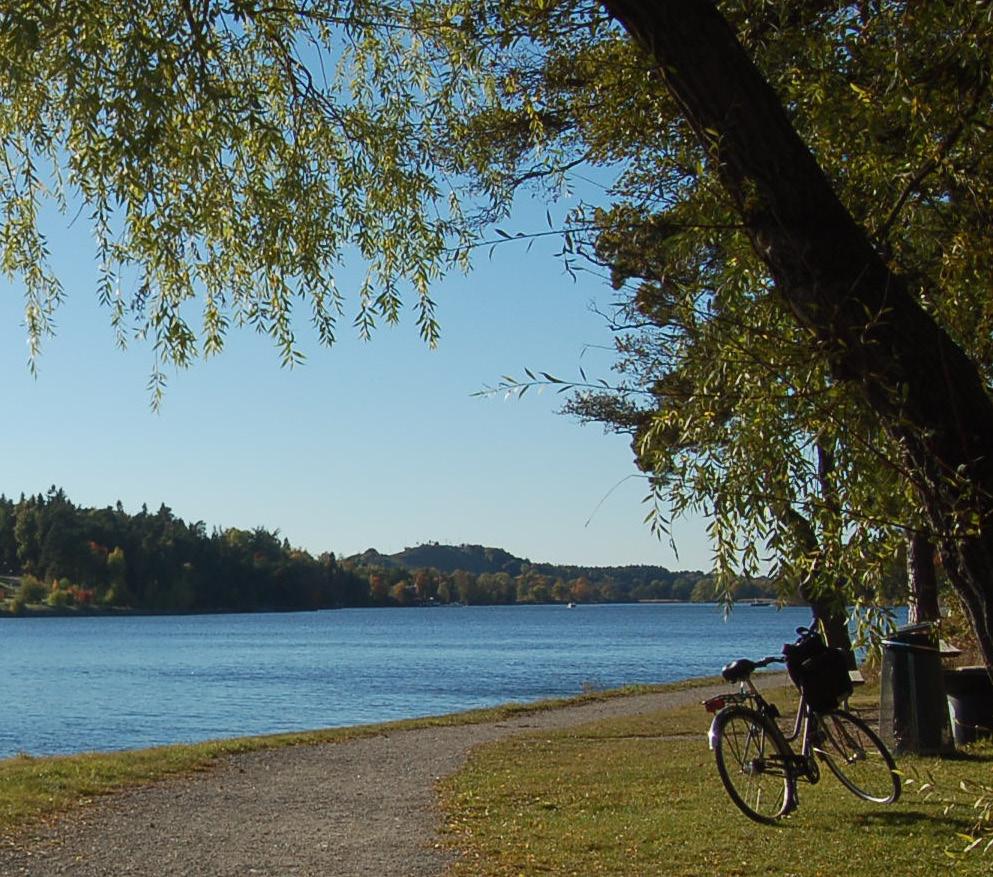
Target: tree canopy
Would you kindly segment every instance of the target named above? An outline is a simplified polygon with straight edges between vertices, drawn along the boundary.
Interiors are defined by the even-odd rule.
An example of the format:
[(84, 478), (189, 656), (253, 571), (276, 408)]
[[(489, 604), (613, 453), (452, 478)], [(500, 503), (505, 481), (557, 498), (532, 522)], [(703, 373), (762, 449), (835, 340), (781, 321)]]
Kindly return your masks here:
[[(769, 550), (792, 579), (820, 569), (828, 586), (842, 573), (860, 578), (857, 594), (870, 594), (908, 535), (926, 529), (915, 476), (854, 382), (836, 379), (824, 350), (784, 304), (768, 266), (753, 246), (747, 223), (728, 198), (706, 137), (697, 137), (662, 76), (651, 76), (651, 61), (620, 39), (603, 39), (579, 51), (549, 52), (527, 76), (543, 111), (588, 160), (604, 156), (602, 144), (611, 144), (615, 161), (627, 159), (613, 189), (613, 209), (586, 212), (585, 254), (609, 268), (620, 295), (616, 314), (618, 382), (578, 393), (566, 410), (632, 433), (639, 464), (653, 476), (656, 491), (675, 515), (693, 506), (710, 514), (718, 563), (731, 581), (738, 567), (753, 568)], [(721, 10), (788, 110), (790, 119), (853, 217), (916, 297), (968, 353), (989, 386), (990, 233), (989, 96), (990, 24), (971, 3), (909, 8), (901, 4), (783, 4), (721, 3)]]
[[(921, 498), (921, 510), (939, 548), (945, 570), (967, 608), (989, 665), (993, 665), (993, 592), (987, 566), (993, 550), (993, 471), (988, 449), (993, 439), (993, 406), (982, 370), (944, 324), (925, 308), (915, 284), (839, 198), (838, 191), (792, 123), (789, 109), (742, 47), (727, 19), (710, 5), (674, 0), (665, 4), (609, 3), (623, 24), (651, 54), (670, 94), (677, 100), (740, 222), (751, 247), (766, 271), (777, 299), (804, 331), (834, 381), (851, 385), (898, 450), (907, 476)], [(987, 21), (963, 3), (958, 38), (983, 52), (987, 47)], [(983, 105), (988, 64), (977, 73), (974, 107)], [(884, 229), (902, 205), (890, 211)], [(868, 18), (877, 7), (860, 10)], [(928, 174), (915, 173), (918, 182)]]
[(571, 168), (592, 163), (617, 173), (605, 199), (614, 209), (574, 217), (617, 279), (643, 282), (626, 306), (639, 325), (621, 350), (631, 389), (647, 392), (647, 403), (603, 412), (603, 419), (638, 420), (639, 458), (683, 504), (713, 503), (718, 545), (737, 552), (742, 536), (811, 546), (832, 559), (873, 550), (897, 529), (927, 527), (993, 663), (993, 404), (990, 400), (990, 20), (983, 6), (961, 0), (940, 4), (670, 0), (661, 3), (486, 0), (394, 3), (302, 0), (276, 7), (247, 2), (157, 3), (140, 11), (106, 3), (43, 4), (21, 0), (0, 17), (0, 81), (6, 163), (0, 170), (0, 249), (5, 270), (25, 283), (28, 336), (37, 348), (64, 292), (46, 264), (43, 203), (88, 215), (102, 275), (99, 292), (121, 333), (150, 336), (161, 359), (183, 364), (220, 350), (229, 325), (247, 324), (274, 337), (285, 363), (296, 361), (294, 306), (306, 308), (321, 340), (330, 344), (346, 307), (336, 268), (353, 257), (368, 268), (351, 312), (360, 332), (399, 316), (405, 287), (412, 291), (422, 332), (430, 342), (438, 333), (429, 286), (443, 271), (466, 262), (485, 225), (504, 214), (519, 186), (560, 186)]
[[(118, 3), (26, 2), (7, 4), (0, 16), (0, 134), (7, 159), (0, 169), (0, 256), (4, 270), (24, 285), (26, 325), (33, 353), (49, 332), (65, 286), (49, 267), (46, 229), (51, 204), (72, 220), (81, 212), (91, 226), (100, 274), (98, 297), (109, 309), (122, 344), (133, 335), (151, 338), (160, 361), (182, 364), (219, 351), (231, 324), (246, 324), (274, 338), (285, 364), (298, 360), (293, 306), (305, 309), (321, 342), (331, 344), (350, 295), (349, 315), (364, 334), (379, 320), (397, 320), (404, 286), (414, 292), (421, 332), (429, 342), (438, 334), (428, 287), (443, 270), (464, 260), (482, 209), (499, 205), (504, 193), (488, 191), (493, 203), (468, 204), (455, 142), (464, 115), (491, 101), (492, 76), (481, 74), (497, 44), (478, 37), (472, 7), (455, 4), (299, 1), (276, 6), (244, 1), (157, 3), (140, 8)], [(365, 265), (366, 279), (356, 290), (340, 289), (335, 279), (345, 259)]]
[[(699, 504), (714, 514), (713, 532), (724, 567), (755, 559), (747, 546), (768, 544), (788, 566), (800, 560), (857, 575), (870, 587), (910, 533), (924, 526), (913, 484), (899, 451), (852, 384), (834, 380), (820, 351), (776, 296), (767, 270), (722, 197), (715, 197), (713, 173), (688, 178), (678, 203), (669, 204), (644, 186), (623, 194), (628, 202), (600, 219), (591, 247), (612, 269), (616, 286), (635, 281), (621, 303), (618, 369), (623, 377), (620, 394), (587, 393), (572, 406), (579, 414), (636, 431), (639, 457), (677, 507)], [(984, 139), (992, 116), (987, 84), (989, 41), (971, 7), (907, 10), (894, 3), (863, 7), (822, 4), (783, 10), (742, 5), (728, 11), (743, 41), (791, 109), (791, 119), (850, 210), (898, 272), (912, 279), (914, 293), (964, 347), (989, 381), (990, 230), (981, 206), (990, 202), (989, 152)], [(678, 136), (679, 120), (673, 120), (668, 152), (656, 151), (657, 177), (701, 161), (703, 147)], [(819, 534), (812, 553), (809, 533)]]

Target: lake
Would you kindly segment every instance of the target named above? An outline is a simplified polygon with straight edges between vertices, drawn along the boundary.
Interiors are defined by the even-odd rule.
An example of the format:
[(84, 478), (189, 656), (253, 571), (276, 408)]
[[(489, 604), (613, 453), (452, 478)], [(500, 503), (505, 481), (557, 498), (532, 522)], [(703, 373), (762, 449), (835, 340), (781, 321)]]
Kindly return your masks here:
[(33, 755), (145, 747), (160, 744), (358, 724), (459, 711), (477, 707), (579, 693), (583, 690), (715, 675), (728, 660), (776, 653), (810, 617), (809, 609), (738, 606), (726, 623), (718, 606), (696, 604), (607, 605), (358, 609), (308, 613), (233, 615), (0, 619), (0, 654), (4, 668), (0, 758), (24, 751)]

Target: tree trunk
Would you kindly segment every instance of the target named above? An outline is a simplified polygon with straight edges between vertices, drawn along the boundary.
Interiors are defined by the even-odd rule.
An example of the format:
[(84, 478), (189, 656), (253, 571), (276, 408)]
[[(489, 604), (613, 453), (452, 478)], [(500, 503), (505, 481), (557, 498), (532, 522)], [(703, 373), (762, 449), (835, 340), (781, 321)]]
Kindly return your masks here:
[(908, 624), (915, 624), (940, 621), (937, 578), (934, 560), (934, 545), (927, 534), (915, 531), (907, 539)]
[[(824, 550), (813, 523), (787, 502), (774, 507), (778, 516), (791, 532), (800, 552), (811, 561), (809, 572), (799, 584), (799, 596), (811, 607), (815, 625), (820, 627), (826, 642), (830, 647), (839, 648), (846, 653), (849, 669), (857, 669), (857, 662), (849, 634), (848, 615), (843, 591), (837, 587), (837, 581), (824, 567)], [(834, 467), (834, 456), (819, 440), (816, 446), (818, 465), (818, 476), (822, 501), (840, 517), (840, 512), (832, 482)]]
[(603, 5), (655, 59), (658, 73), (704, 145), (744, 223), (755, 250), (768, 267), (779, 296), (822, 351), (836, 379), (856, 382), (882, 425), (903, 450), (907, 468), (920, 495), (946, 571), (968, 612), (988, 668), (993, 669), (993, 444), (993, 406), (975, 365), (913, 298), (901, 276), (890, 271), (861, 228), (837, 198), (823, 171), (793, 128), (780, 100), (745, 52), (711, 0), (602, 0)]
[(790, 528), (805, 554), (813, 559), (810, 571), (800, 583), (798, 588), (800, 596), (811, 608), (815, 625), (820, 626), (826, 642), (829, 646), (842, 649), (846, 653), (849, 669), (856, 669), (857, 663), (849, 632), (847, 611), (841, 591), (831, 585), (825, 586), (823, 565), (821, 561), (822, 553), (814, 528), (810, 521), (790, 506), (786, 506), (779, 511), (779, 515)]

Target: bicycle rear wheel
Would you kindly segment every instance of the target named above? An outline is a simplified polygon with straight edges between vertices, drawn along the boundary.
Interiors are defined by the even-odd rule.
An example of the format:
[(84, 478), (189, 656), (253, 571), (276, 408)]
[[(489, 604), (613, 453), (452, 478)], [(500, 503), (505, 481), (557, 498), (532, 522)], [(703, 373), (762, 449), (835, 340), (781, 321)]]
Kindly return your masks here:
[(842, 783), (855, 795), (867, 801), (884, 804), (896, 802), (900, 794), (901, 784), (893, 758), (884, 744), (862, 719), (845, 711), (838, 710), (818, 716), (820, 738), (814, 748), (815, 752)]
[(715, 754), (719, 774), (730, 797), (746, 816), (761, 823), (772, 824), (793, 806), (795, 790), (788, 768), (791, 753), (772, 723), (754, 710), (743, 706), (732, 706), (723, 710), (715, 716), (713, 734)]

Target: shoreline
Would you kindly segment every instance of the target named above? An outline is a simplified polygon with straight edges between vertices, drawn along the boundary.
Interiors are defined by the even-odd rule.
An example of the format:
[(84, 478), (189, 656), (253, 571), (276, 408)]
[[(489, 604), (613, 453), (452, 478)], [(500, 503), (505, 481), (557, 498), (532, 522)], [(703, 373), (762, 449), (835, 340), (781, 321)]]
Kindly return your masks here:
[[(439, 727), (462, 727), (579, 709), (603, 708), (614, 702), (670, 695), (701, 687), (728, 686), (720, 676), (700, 676), (654, 683), (638, 683), (607, 689), (527, 701), (509, 700), (496, 704), (437, 714), (417, 715), (377, 722), (337, 725), (307, 729), (221, 737), (118, 749), (97, 749), (35, 754), (26, 751), (0, 756), (0, 769), (22, 760), (36, 764), (48, 762), (71, 762), (78, 759), (128, 758), (148, 753), (204, 749), (212, 752), (264, 750), (289, 746), (336, 743), (369, 736), (382, 736), (398, 732)], [(786, 673), (778, 670), (762, 670), (772, 678)]]
[[(227, 857), (275, 831), (285, 835), (285, 844), (262, 843), (249, 857), (255, 863), (297, 849), (287, 860), (270, 860), (264, 873), (305, 873), (327, 877), (411, 873), (401, 868), (413, 847), (427, 849), (436, 829), (434, 792), (437, 779), (457, 769), (473, 746), (510, 735), (565, 728), (605, 718), (632, 715), (696, 702), (727, 688), (726, 683), (698, 678), (653, 686), (651, 690), (619, 689), (588, 695), (393, 722), (295, 734), (272, 735), (139, 750), (32, 758), (17, 757), (0, 762), (8, 797), (23, 788), (23, 800), (7, 799), (0, 821), (0, 873), (147, 874), (223, 873), (202, 870), (203, 863), (224, 846)], [(322, 850), (298, 846), (300, 823), (313, 821), (315, 830), (326, 836), (328, 820), (350, 825), (340, 836), (369, 838), (350, 865), (328, 859)], [(365, 871), (366, 857), (398, 841), (397, 827), (417, 815), (417, 844), (402, 843), (393, 868)], [(150, 861), (160, 865), (179, 856), (190, 857), (176, 870), (147, 870)], [(302, 872), (289, 868), (312, 856), (314, 866)], [(217, 833), (217, 819), (230, 820), (232, 830)], [(6, 870), (15, 864), (41, 870)], [(293, 801), (294, 816), (287, 818), (287, 801)], [(256, 830), (245, 833), (245, 824), (256, 824)], [(89, 858), (99, 849), (100, 864)], [(199, 809), (203, 819), (189, 819)], [(131, 857), (125, 869), (120, 856)], [(413, 808), (412, 791), (420, 800)]]
[(345, 607), (326, 607), (319, 609), (295, 608), (237, 609), (138, 609), (123, 607), (53, 607), (31, 606), (18, 611), (0, 608), (0, 619), (33, 618), (87, 618), (110, 617), (199, 616), (267, 614), (308, 613), (323, 611), (336, 611)]
[[(51, 607), (36, 605), (25, 607), (16, 612), (0, 605), (0, 619), (33, 618), (74, 618), (247, 615), (282, 614), (300, 613), (307, 614), (348, 609), (426, 609), (449, 608), (504, 608), (545, 606), (567, 608), (570, 604), (563, 602), (551, 602), (541, 603), (523, 602), (525, 603), (475, 604), (458, 603), (438, 604), (427, 603), (400, 605), (366, 605), (354, 606), (344, 605), (315, 608), (297, 607), (279, 607), (248, 609), (226, 608), (204, 609), (140, 609), (125, 607)], [(665, 599), (641, 599), (637, 600), (585, 603), (574, 604), (576, 608), (646, 605), (692, 606), (714, 606), (721, 605), (719, 601), (696, 601)], [(794, 608), (804, 604), (796, 603), (773, 604), (773, 609)], [(735, 606), (748, 607), (754, 605), (750, 599), (734, 603)]]

